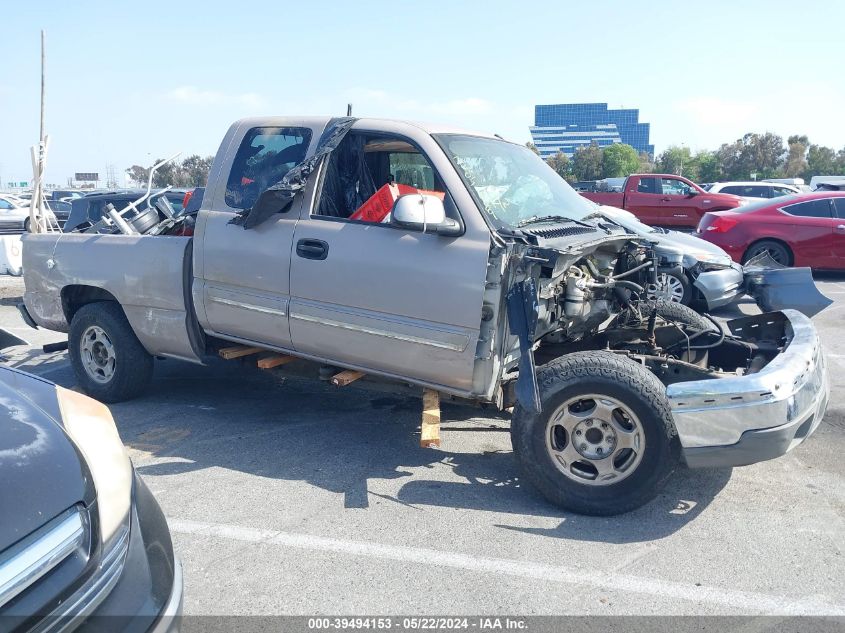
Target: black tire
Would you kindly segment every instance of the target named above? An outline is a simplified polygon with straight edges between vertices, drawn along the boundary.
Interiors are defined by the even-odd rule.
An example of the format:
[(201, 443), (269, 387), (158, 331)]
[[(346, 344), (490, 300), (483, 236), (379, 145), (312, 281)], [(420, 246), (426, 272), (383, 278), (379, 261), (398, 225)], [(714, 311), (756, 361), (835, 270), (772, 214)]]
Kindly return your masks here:
[(744, 264), (754, 257), (764, 252), (768, 251), (770, 255), (776, 262), (785, 266), (791, 266), (794, 260), (793, 255), (788, 246), (781, 242), (774, 240), (765, 240), (765, 239), (754, 243), (747, 249), (742, 259), (742, 263)]
[(23, 228), (23, 232), (28, 234), (30, 227), (30, 219), (26, 218), (24, 222)]
[[(680, 457), (680, 446), (664, 387), (654, 375), (637, 363), (609, 352), (576, 352), (557, 359), (537, 370), (542, 408), (541, 414), (533, 414), (516, 405), (511, 426), (511, 438), (514, 451), (526, 478), (551, 502), (567, 510), (586, 515), (607, 516), (628, 512), (645, 504), (660, 492), (678, 464)], [(553, 458), (546, 439), (558, 430), (550, 431), (550, 419), (560, 407), (572, 399), (589, 394), (611, 398), (623, 404), (638, 420), (644, 439), (644, 445), (639, 462), (621, 480), (600, 485), (577, 481), (570, 475), (564, 474)], [(615, 460), (615, 454), (606, 458)], [(567, 468), (571, 474), (574, 466)]]
[(665, 319), (689, 326), (701, 330), (714, 330), (716, 329), (710, 321), (703, 316), (687, 306), (676, 303), (664, 301), (657, 301), (657, 314)]
[[(153, 373), (153, 358), (142, 346), (132, 329), (119, 305), (114, 302), (96, 302), (84, 306), (75, 313), (71, 322), (69, 337), (69, 354), (72, 365), (80, 385), (87, 394), (103, 402), (112, 403), (132, 399), (142, 394), (148, 386)], [(109, 376), (101, 376), (98, 381), (86, 368), (86, 362), (90, 365), (90, 361), (83, 361), (83, 337), (91, 335), (93, 327), (100, 328), (113, 346), (113, 369)]]
[(678, 273), (674, 272), (665, 272), (661, 273), (671, 277), (678, 281), (682, 290), (682, 294), (677, 303), (687, 306), (690, 305), (692, 297), (692, 287), (685, 273), (683, 272)]

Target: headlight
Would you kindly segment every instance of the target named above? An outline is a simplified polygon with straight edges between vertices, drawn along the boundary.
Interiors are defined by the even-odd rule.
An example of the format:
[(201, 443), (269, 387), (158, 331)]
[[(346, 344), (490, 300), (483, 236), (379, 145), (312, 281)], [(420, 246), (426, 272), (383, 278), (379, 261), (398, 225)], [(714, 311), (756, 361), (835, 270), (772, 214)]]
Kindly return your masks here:
[(106, 406), (95, 400), (83, 395), (57, 386), (58, 400), (65, 430), (83, 454), (92, 475), (97, 496), (97, 504), (103, 543), (108, 543), (128, 521), (131, 500), (132, 478), (132, 467), (109, 410)]
[(699, 266), (702, 270), (713, 270), (727, 268), (731, 266), (732, 259), (726, 254), (722, 254), (705, 251), (698, 252), (692, 251), (687, 254), (696, 259)]

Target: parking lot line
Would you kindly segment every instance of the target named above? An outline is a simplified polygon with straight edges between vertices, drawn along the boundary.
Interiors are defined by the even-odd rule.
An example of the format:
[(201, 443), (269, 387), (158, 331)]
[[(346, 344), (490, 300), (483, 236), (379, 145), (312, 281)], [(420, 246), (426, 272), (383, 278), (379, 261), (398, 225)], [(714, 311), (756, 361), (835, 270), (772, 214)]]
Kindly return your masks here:
[(835, 604), (822, 595), (799, 599), (747, 591), (703, 586), (610, 572), (563, 567), (522, 560), (478, 557), (462, 553), (424, 548), (357, 541), (239, 526), (169, 518), (168, 523), (172, 532), (188, 535), (213, 537), (277, 547), (336, 553), (438, 567), (444, 567), (489, 574), (503, 575), (648, 595), (664, 598), (674, 598), (695, 603), (725, 606), (740, 609), (752, 614), (789, 615), (845, 616), (845, 605)]

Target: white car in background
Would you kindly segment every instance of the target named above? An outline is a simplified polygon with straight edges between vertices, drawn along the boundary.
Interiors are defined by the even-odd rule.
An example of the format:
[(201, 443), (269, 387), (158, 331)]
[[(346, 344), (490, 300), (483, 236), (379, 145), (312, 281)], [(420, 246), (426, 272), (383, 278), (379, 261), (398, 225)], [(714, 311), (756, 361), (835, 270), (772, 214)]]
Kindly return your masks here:
[(24, 201), (15, 196), (0, 194), (0, 234), (15, 234), (24, 232), (29, 218), (29, 208)]
[(719, 182), (711, 184), (705, 189), (710, 193), (723, 193), (736, 195), (754, 201), (761, 199), (765, 199), (774, 198), (786, 195), (801, 194), (801, 189), (797, 186), (789, 184), (758, 181), (734, 181), (732, 182)]
[[(0, 194), (0, 235), (19, 234), (28, 232), (29, 222), (30, 204), (29, 200), (22, 199), (14, 195), (4, 194)], [(51, 221), (55, 224), (57, 220), (51, 209)]]

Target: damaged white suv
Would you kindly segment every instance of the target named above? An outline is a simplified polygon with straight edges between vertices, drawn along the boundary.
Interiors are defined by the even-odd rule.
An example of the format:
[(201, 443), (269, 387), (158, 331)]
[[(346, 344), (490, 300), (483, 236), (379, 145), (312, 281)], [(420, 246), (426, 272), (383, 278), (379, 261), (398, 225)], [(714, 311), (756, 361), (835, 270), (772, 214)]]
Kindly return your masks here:
[[(133, 397), (145, 390), (158, 355), (198, 362), (231, 343), (359, 372), (401, 387), (408, 384), (460, 400), (513, 409), (512, 446), (529, 480), (554, 502), (580, 513), (607, 515), (634, 509), (654, 497), (681, 459), (691, 466), (742, 465), (782, 455), (811, 434), (824, 416), (829, 390), (824, 355), (814, 326), (806, 315), (787, 309), (719, 324), (682, 306), (648, 299), (644, 289), (674, 255), (600, 214), (527, 148), (487, 135), (391, 120), (265, 117), (238, 121), (230, 128), (215, 159), (199, 213), (194, 219), (161, 208), (158, 223), (133, 224), (133, 211), (119, 218), (110, 212), (101, 220), (70, 234), (35, 234), (24, 236), (25, 318), (43, 327), (69, 332), (69, 353), (84, 391), (107, 402)], [(761, 270), (758, 289), (769, 288)]]

